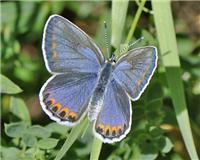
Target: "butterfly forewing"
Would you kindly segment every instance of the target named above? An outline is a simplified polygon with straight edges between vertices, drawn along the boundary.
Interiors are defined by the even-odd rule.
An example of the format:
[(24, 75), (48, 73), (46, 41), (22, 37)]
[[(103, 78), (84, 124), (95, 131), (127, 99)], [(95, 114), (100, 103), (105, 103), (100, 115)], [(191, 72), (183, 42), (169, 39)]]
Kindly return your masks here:
[(104, 62), (104, 58), (101, 52), (98, 48), (86, 34), (79, 28), (66, 19), (62, 17), (57, 15), (52, 15), (48, 20), (45, 26), (43, 37), (43, 45), (42, 43), (43, 53), (44, 57), (46, 66), (49, 72), (54, 73), (64, 73), (74, 71), (91, 73), (92, 72), (98, 72), (100, 65)]
[(116, 64), (113, 74), (114, 79), (122, 86), (133, 100), (138, 100), (144, 90), (148, 84), (152, 76), (157, 64), (157, 51), (155, 47), (150, 46), (148, 47), (143, 47), (128, 51), (128, 53), (119, 59)]

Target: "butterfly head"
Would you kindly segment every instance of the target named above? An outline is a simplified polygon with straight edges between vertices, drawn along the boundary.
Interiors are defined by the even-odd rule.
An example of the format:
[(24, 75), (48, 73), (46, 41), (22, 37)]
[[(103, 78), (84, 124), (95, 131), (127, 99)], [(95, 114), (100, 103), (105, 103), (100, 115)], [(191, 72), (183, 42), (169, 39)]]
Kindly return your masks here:
[(112, 64), (113, 66), (116, 62), (116, 58), (115, 55), (113, 55), (109, 58), (108, 62)]

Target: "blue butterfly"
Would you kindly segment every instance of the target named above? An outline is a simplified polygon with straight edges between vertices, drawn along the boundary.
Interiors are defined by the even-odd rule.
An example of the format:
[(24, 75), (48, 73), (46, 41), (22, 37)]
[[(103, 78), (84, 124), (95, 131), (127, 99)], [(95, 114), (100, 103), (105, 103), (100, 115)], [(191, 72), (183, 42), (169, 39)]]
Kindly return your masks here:
[(94, 123), (93, 131), (95, 136), (105, 143), (111, 143), (119, 141), (127, 135), (131, 127), (132, 117), (131, 100), (138, 100), (151, 79), (157, 65), (157, 51), (155, 47), (149, 46), (133, 49), (129, 51), (118, 59), (112, 58), (106, 61), (100, 50), (88, 35), (75, 25), (66, 19), (58, 15), (53, 15), (49, 17), (44, 29), (42, 47), (46, 68), (53, 76), (48, 79), (41, 89), (39, 96), (41, 105), (46, 114), (53, 120), (54, 120), (61, 124), (68, 126), (73, 126), (79, 123), (83, 118), (87, 114), (89, 120)]

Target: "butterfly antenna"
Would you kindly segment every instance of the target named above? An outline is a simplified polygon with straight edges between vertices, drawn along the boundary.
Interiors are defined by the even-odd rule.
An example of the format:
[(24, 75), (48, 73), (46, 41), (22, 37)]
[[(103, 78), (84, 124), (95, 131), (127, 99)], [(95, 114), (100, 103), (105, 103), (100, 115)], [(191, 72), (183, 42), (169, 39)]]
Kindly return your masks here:
[(120, 49), (120, 54), (124, 52), (134, 45), (138, 43), (139, 42), (145, 38), (143, 36), (141, 37), (134, 42), (125, 47), (121, 50)]
[(107, 34), (108, 34), (108, 30), (106, 21), (104, 21), (105, 35), (105, 41), (106, 45), (107, 55), (109, 55), (109, 46)]
[(141, 37), (134, 42), (132, 44), (128, 45), (128, 49), (129, 48), (138, 43), (145, 38), (143, 36)]

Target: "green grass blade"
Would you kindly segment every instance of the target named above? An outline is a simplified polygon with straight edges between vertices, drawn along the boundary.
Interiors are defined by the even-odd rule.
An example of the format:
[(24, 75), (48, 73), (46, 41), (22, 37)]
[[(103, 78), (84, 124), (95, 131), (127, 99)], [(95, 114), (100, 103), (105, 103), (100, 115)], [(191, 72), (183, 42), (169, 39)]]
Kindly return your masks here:
[(124, 26), (125, 24), (126, 16), (128, 5), (128, 0), (121, 1), (117, 0), (113, 0), (112, 3), (112, 25), (111, 23), (112, 31), (111, 42), (112, 46), (113, 46), (118, 49), (119, 49), (120, 44), (121, 42), (123, 31)]
[[(136, 26), (138, 22), (142, 12), (143, 11), (146, 0), (141, 0), (141, 3), (140, 3), (137, 11), (135, 16), (134, 17), (132, 22), (131, 27), (125, 41), (125, 42), (124, 46), (123, 44), (120, 46), (118, 46), (117, 51), (115, 51), (116, 56), (118, 57), (122, 56), (122, 54), (126, 53), (124, 49), (124, 48), (128, 47), (128, 45), (132, 39), (133, 36), (136, 28)], [(119, 26), (121, 25), (119, 21), (116, 21), (117, 24), (116, 25), (112, 25), (114, 26), (112, 27)], [(113, 34), (112, 36), (114, 36)], [(113, 28), (112, 29), (113, 31)]]
[(90, 160), (98, 160), (98, 156), (99, 157), (102, 145), (102, 142), (98, 139), (95, 137), (94, 136), (92, 147), (92, 151), (90, 156)]
[[(171, 92), (171, 96), (175, 111), (176, 116), (186, 147), (191, 159), (193, 160), (197, 160), (198, 158), (193, 139), (190, 124), (189, 119), (184, 93), (184, 89), (183, 84), (181, 78), (181, 71), (176, 40), (174, 27), (171, 10), (170, 5), (170, 1), (168, 0), (162, 1), (153, 0), (152, 3), (154, 13), (155, 23), (157, 31), (158, 39), (159, 41), (161, 54), (163, 55), (162, 60), (163, 63), (166, 69), (166, 75), (169, 88)], [(169, 54), (164, 54), (167, 53)]]
[(125, 44), (129, 44), (133, 36), (134, 32), (136, 28), (137, 22), (138, 24), (139, 19), (144, 7), (146, 0), (142, 0), (137, 11), (135, 16), (131, 25), (131, 27), (129, 31), (128, 35), (126, 39)]
[(61, 158), (65, 155), (68, 150), (79, 136), (84, 129), (88, 122), (88, 120), (86, 117), (80, 124), (73, 128), (70, 134), (67, 138), (65, 142), (62, 147), (57, 154), (56, 158), (54, 159), (57, 160), (61, 160)]

